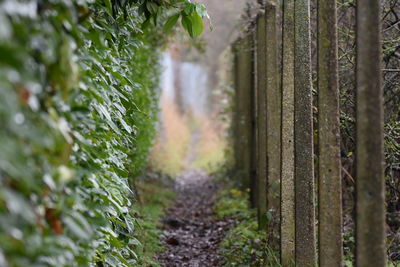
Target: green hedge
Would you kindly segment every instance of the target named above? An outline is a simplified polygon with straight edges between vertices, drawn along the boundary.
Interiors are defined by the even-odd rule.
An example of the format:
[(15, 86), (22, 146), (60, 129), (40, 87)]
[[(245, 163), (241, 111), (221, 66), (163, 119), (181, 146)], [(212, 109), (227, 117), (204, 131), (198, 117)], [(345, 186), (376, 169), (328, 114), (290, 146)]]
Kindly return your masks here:
[[(162, 6), (157, 1), (147, 0), (132, 1), (122, 0), (42, 0), (32, 1), (0, 0), (0, 234), (0, 266), (133, 266), (140, 256), (135, 254), (135, 227), (136, 223), (132, 207), (133, 196), (128, 179), (133, 179), (146, 165), (148, 151), (154, 135), (154, 124), (157, 114), (158, 52), (166, 37), (157, 21), (167, 21), (168, 30), (175, 24), (179, 16), (185, 17), (186, 28), (196, 26), (186, 22), (188, 18), (205, 17), (203, 6), (180, 0), (168, 1)], [(166, 7), (182, 4), (180, 9)], [(173, 14), (168, 21), (165, 14)]]

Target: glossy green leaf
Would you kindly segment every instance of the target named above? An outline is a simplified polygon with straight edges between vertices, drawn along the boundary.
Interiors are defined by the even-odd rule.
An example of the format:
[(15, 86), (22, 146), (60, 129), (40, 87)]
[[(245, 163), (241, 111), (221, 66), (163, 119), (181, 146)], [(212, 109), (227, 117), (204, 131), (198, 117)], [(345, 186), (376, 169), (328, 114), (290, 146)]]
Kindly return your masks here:
[(178, 14), (176, 14), (170, 17), (169, 18), (167, 21), (164, 26), (164, 30), (168, 32), (170, 32), (172, 29), (176, 24), (180, 16), (179, 12)]
[(158, 5), (153, 2), (147, 1), (146, 4), (147, 10), (152, 14), (156, 14), (158, 10)]
[(189, 16), (185, 15), (182, 15), (181, 20), (182, 25), (193, 39), (194, 35), (194, 34), (192, 26), (192, 22)]
[(193, 34), (195, 37), (200, 36), (203, 31), (203, 24), (202, 19), (198, 14), (197, 12), (194, 12), (190, 19), (192, 23), (192, 30)]
[(106, 7), (106, 12), (107, 12), (109, 16), (113, 16), (113, 9), (111, 0), (104, 0)]

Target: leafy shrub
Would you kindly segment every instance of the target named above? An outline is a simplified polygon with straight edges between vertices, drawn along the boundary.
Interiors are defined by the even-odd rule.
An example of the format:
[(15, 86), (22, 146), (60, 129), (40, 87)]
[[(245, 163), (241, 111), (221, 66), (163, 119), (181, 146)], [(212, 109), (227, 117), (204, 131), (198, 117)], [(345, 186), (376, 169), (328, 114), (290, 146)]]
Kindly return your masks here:
[(258, 224), (255, 215), (243, 221), (232, 230), (227, 235), (222, 243), (221, 253), (224, 258), (223, 266), (269, 266), (276, 267), (280, 266), (278, 253), (270, 248), (267, 241), (267, 232), (264, 230), (258, 230)]
[(131, 266), (137, 263), (138, 257), (133, 249), (137, 242), (135, 238), (136, 220), (131, 209), (134, 195), (127, 180), (132, 180), (145, 166), (149, 147), (152, 141), (157, 110), (158, 49), (163, 43), (166, 36), (157, 25), (157, 21), (167, 20), (167, 14), (174, 12), (184, 19), (187, 30), (194, 36), (200, 34), (198, 18), (206, 16), (204, 6), (178, 0), (159, 5), (151, 1), (76, 0), (72, 1), (58, 0), (23, 1), (3, 0), (0, 4), (0, 148), (0, 266), (121, 266)]
[(232, 188), (233, 189), (223, 191), (220, 195), (215, 207), (217, 216), (221, 218), (226, 217), (230, 217), (237, 220), (237, 224), (227, 234), (221, 244), (220, 252), (223, 258), (222, 266), (271, 266), (275, 267), (280, 266), (278, 252), (271, 248), (268, 242), (268, 235), (267, 231), (258, 229), (258, 224), (256, 215), (256, 211), (248, 208), (248, 194), (239, 190)]
[(235, 188), (231, 188), (220, 192), (218, 197), (218, 201), (215, 206), (215, 210), (218, 217), (221, 218), (229, 216), (234, 216), (237, 218), (245, 218), (249, 215), (248, 206), (248, 193), (239, 190)]

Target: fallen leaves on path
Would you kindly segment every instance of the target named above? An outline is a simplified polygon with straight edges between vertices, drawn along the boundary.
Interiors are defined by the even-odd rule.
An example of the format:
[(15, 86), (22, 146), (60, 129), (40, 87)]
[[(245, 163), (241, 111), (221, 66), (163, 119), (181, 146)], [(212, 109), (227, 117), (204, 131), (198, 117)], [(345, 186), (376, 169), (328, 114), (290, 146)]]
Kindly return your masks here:
[(221, 266), (221, 260), (218, 254), (218, 247), (225, 234), (233, 223), (231, 219), (221, 220), (217, 220), (213, 208), (215, 201), (215, 194), (218, 189), (215, 183), (205, 173), (198, 171), (187, 171), (179, 176), (176, 181), (176, 187), (177, 197), (174, 205), (167, 210), (167, 216), (162, 220), (163, 226), (163, 230), (162, 241), (166, 249), (162, 254), (158, 255), (158, 259), (161, 265), (167, 267), (192, 267)]

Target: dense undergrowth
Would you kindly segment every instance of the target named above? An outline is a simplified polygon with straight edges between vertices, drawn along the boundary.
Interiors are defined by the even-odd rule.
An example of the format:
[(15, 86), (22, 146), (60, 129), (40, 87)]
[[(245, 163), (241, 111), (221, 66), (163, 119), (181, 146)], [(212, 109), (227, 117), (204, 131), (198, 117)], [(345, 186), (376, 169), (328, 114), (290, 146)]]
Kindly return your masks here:
[[(400, 45), (399, 28), (391, 26), (398, 21), (400, 7), (395, 0), (380, 0), (381, 7), (382, 37), (382, 84), (384, 95), (384, 134), (386, 201), (386, 214), (388, 249), (388, 259), (399, 265), (400, 261), (400, 141), (400, 72), (392, 71), (400, 68), (400, 62), (398, 52)], [(356, 148), (355, 119), (355, 94), (356, 82), (355, 78), (356, 50), (356, 36), (354, 31), (355, 27), (356, 7), (351, 0), (339, 0), (338, 5), (338, 40), (340, 100), (340, 119), (341, 147), (343, 195), (344, 233), (345, 243), (349, 245), (348, 250), (354, 249), (354, 227), (355, 223), (353, 216), (355, 205), (355, 193), (356, 161), (355, 154)], [(351, 251), (346, 251), (350, 260)]]
[[(237, 188), (232, 181), (224, 181), (224, 187), (218, 194), (215, 209), (218, 219), (229, 218), (233, 219), (237, 222), (229, 231), (220, 245), (220, 253), (223, 258), (222, 266), (246, 266), (259, 267), (263, 266), (276, 267), (281, 266), (280, 261), (279, 251), (272, 246), (274, 240), (268, 230), (264, 229), (259, 229), (256, 209), (249, 209), (249, 196), (247, 191), (242, 191)], [(353, 252), (355, 248), (355, 238), (353, 232), (350, 231), (345, 233), (343, 237), (344, 249), (344, 265), (348, 267), (355, 266), (353, 260)], [(397, 262), (389, 259), (387, 263), (389, 267), (399, 266)], [(271, 216), (267, 216), (270, 223), (270, 228), (274, 218)]]
[(233, 218), (237, 224), (228, 232), (221, 244), (220, 251), (223, 261), (222, 266), (250, 266), (258, 267), (265, 266), (280, 267), (279, 252), (272, 248), (268, 239), (269, 233), (264, 229), (259, 229), (257, 220), (256, 209), (248, 209), (248, 192), (241, 191), (237, 189), (229, 183), (228, 183), (218, 195), (218, 200), (215, 206), (216, 213), (220, 220), (225, 217)]
[(203, 6), (181, 0), (159, 3), (148, 0), (128, 1), (96, 0), (77, 0), (73, 1), (55, 0), (26, 1), (2, 0), (0, 4), (0, 146), (2, 150), (0, 157), (0, 266), (132, 266), (142, 259), (138, 254), (137, 219), (133, 207), (133, 181), (146, 165), (148, 152), (154, 135), (154, 123), (157, 116), (158, 53), (167, 36), (166, 32), (181, 18), (183, 25), (192, 37), (200, 34), (202, 29), (201, 18), (207, 15)]

